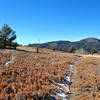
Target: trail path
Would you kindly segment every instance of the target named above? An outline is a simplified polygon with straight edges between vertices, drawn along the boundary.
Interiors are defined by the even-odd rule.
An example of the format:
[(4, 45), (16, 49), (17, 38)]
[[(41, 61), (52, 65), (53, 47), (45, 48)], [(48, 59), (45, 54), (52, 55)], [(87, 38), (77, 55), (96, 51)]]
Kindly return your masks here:
[(100, 58), (100, 55), (80, 55), (83, 57), (95, 57)]
[(66, 74), (66, 78), (65, 78), (63, 83), (59, 83), (55, 84), (62, 90), (58, 92), (57, 91), (56, 96), (57, 96), (61, 99), (59, 100), (69, 100), (70, 96), (73, 92), (72, 90), (71, 92), (71, 89), (70, 85), (72, 84), (73, 80), (72, 78), (73, 74), (76, 74), (76, 65), (79, 60), (80, 60), (81, 56), (78, 56), (77, 59), (70, 64), (69, 63), (70, 71)]

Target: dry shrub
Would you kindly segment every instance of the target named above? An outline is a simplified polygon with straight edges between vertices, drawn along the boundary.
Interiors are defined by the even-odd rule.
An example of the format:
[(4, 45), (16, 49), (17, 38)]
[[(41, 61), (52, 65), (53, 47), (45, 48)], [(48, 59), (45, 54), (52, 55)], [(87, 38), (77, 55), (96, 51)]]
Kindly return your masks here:
[(99, 100), (100, 98), (100, 58), (96, 58), (88, 57), (86, 58), (84, 58), (79, 61), (76, 67), (77, 71), (76, 69), (76, 74), (74, 74), (73, 79), (74, 81), (72, 85), (72, 88), (74, 88), (76, 97), (76, 100), (78, 100), (79, 97), (79, 100)]
[[(78, 56), (70, 55), (65, 53), (55, 52), (42, 53), (38, 54), (29, 52), (23, 52), (11, 51), (7, 53), (0, 53), (0, 60), (3, 56), (4, 57), (0, 62), (3, 65), (1, 66), (0, 67), (0, 99), (2, 98), (17, 100), (29, 100), (34, 99), (38, 100), (40, 98), (45, 98), (48, 100), (50, 99), (50, 95), (55, 93), (55, 90), (56, 92), (58, 88), (55, 85), (55, 83), (62, 82), (66, 75), (66, 74), (69, 70), (69, 66), (68, 64), (73, 62), (77, 57)], [(6, 67), (4, 64), (13, 54), (14, 58), (14, 61)]]

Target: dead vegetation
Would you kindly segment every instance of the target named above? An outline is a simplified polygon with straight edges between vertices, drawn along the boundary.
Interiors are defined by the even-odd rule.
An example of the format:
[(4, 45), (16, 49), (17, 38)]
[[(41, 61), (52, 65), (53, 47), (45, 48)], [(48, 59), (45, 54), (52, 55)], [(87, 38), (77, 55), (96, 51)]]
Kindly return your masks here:
[(75, 75), (74, 73), (73, 79), (72, 90), (74, 93), (72, 97), (73, 98), (75, 99), (73, 100), (100, 100), (100, 58), (90, 57), (86, 57), (84, 58), (78, 62), (77, 67), (76, 65), (76, 70), (77, 68)]
[[(55, 92), (59, 90), (55, 83), (58, 83), (63, 82), (64, 77), (65, 79), (66, 74), (69, 70), (69, 68), (68, 64), (72, 62), (76, 59), (77, 56), (70, 55), (65, 53), (51, 52), (38, 54), (29, 52), (23, 52), (13, 51), (9, 51), (11, 52), (3, 53), (5, 52), (0, 52), (0, 100), (39, 100), (43, 99), (43, 98), (48, 100), (52, 98), (51, 95), (54, 94), (55, 94)], [(4, 63), (8, 60), (9, 60), (12, 55), (14, 56), (14, 60), (13, 63), (12, 63), (7, 66), (4, 65)]]
[[(59, 100), (59, 97), (57, 96), (54, 98), (52, 97), (59, 89), (56, 83), (63, 83), (63, 81), (69, 71), (70, 70), (69, 65), (70, 64), (77, 59), (77, 55), (73, 55), (65, 53), (57, 52), (48, 52), (40, 53), (38, 54), (30, 52), (24, 52), (5, 50), (0, 50), (0, 100), (46, 100), (56, 100), (54, 99)], [(75, 69), (76, 69), (72, 78), (73, 85), (72, 83), (71, 87), (71, 96), (70, 100), (99, 100), (100, 98), (100, 58), (92, 57), (83, 57), (77, 64)], [(5, 66), (5, 63), (10, 60), (13, 55), (14, 57), (14, 59), (12, 63), (11, 63), (7, 66)], [(63, 91), (66, 92), (68, 91)]]

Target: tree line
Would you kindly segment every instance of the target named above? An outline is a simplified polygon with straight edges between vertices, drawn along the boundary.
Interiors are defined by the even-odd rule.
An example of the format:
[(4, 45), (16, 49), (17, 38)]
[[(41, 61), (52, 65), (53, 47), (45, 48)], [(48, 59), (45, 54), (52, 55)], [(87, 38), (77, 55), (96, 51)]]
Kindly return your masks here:
[[(74, 46), (70, 46), (72, 47), (69, 47), (67, 51), (65, 49), (66, 52), (71, 53), (77, 53), (75, 52), (80, 53), (86, 53), (86, 51), (82, 48), (78, 50), (78, 48), (77, 50)], [(50, 47), (53, 51), (57, 50), (57, 45), (58, 47), (57, 43), (52, 43), (51, 42)], [(93, 50), (88, 51), (88, 54), (94, 54), (99, 52), (94, 48), (91, 49)], [(82, 51), (81, 52), (81, 50), (82, 50)]]
[(18, 46), (17, 42), (14, 42), (15, 39), (16, 41), (17, 36), (16, 35), (14, 30), (13, 32), (13, 30), (9, 25), (5, 24), (4, 24), (2, 28), (0, 30), (0, 48), (3, 48), (1, 49), (6, 48), (11, 48), (16, 49), (17, 45)]

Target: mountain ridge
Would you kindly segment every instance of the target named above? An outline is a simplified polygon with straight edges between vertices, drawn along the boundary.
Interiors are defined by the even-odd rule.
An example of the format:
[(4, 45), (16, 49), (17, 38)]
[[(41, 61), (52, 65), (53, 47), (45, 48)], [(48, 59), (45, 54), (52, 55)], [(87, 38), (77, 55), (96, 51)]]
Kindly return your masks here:
[(55, 49), (59, 50), (68, 51), (69, 48), (73, 46), (76, 50), (83, 49), (88, 52), (89, 52), (94, 49), (95, 49), (100, 52), (100, 39), (95, 38), (91, 37), (92, 38), (87, 38), (77, 41), (71, 42), (73, 41), (68, 41), (64, 40), (56, 41), (47, 42), (39, 44), (30, 44), (27, 46), (35, 47), (39, 45), (40, 47), (45, 48), (51, 49), (50, 44), (52, 43), (56, 43), (57, 44), (57, 48)]

